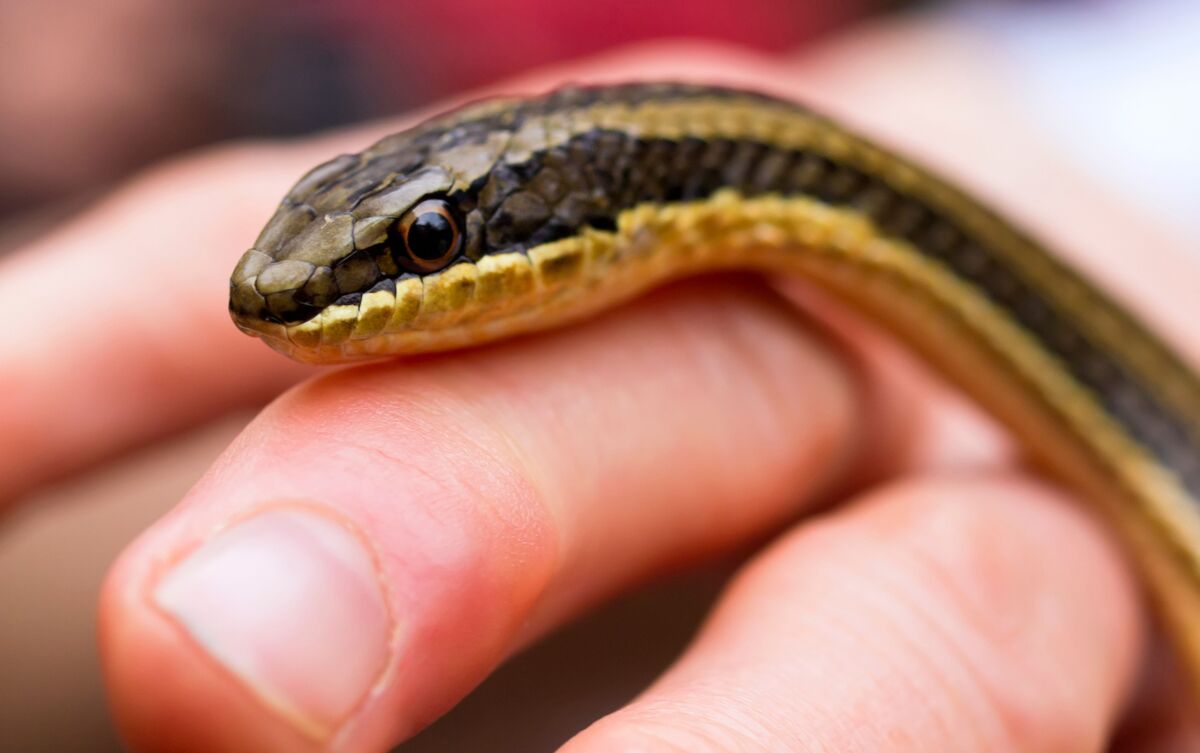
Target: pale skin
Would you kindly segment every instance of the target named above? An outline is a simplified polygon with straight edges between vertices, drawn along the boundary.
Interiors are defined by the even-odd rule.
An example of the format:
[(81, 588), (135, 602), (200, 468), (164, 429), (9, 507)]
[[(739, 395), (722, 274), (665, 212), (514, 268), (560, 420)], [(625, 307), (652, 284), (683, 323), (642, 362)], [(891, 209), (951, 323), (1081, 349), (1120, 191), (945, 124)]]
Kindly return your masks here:
[[(566, 744), (570, 753), (687, 751), (1182, 750), (1199, 739), (1169, 670), (1150, 668), (1154, 629), (1118, 546), (1072, 495), (1024, 469), (994, 428), (847, 314), (812, 292), (734, 276), (677, 285), (582, 326), (469, 352), (325, 372), (294, 365), (232, 328), (223, 309), (227, 273), (291, 182), (312, 164), (408, 123), (411, 119), (292, 144), (225, 147), (168, 165), (139, 178), (78, 220), (0, 265), (0, 300), (48, 313), (42, 327), (1, 330), (0, 498), (7, 499), (217, 412), (287, 391), (267, 407), (174, 511), (130, 546), (108, 575), (101, 606), (101, 645), (113, 713), (129, 745), (137, 751), (381, 751), (409, 736), (451, 706), (510, 654), (600, 601), (670, 570), (756, 547), (683, 657), (642, 695)], [(645, 48), (512, 82), (506, 90), (538, 90), (565, 80), (688, 77), (748, 83), (816, 104), (948, 172), (999, 203), (1132, 302), (1192, 359), (1200, 354), (1193, 331), (1195, 266), (1179, 240), (1119, 203), (1065, 163), (1019, 116), (986, 54), (950, 29), (898, 28), (861, 34), (814, 55), (769, 61), (708, 48)], [(344, 538), (365, 545), (387, 617), (373, 633), (370, 598), (345, 595), (335, 571), (318, 592), (364, 624), (352, 650), (339, 641), (291, 646), (281, 629), (275, 661), (305, 669), (328, 662), (328, 678), (341, 678), (349, 649), (371, 686), (350, 703), (302, 675), (282, 680), (287, 703), (221, 658), (181, 617), (199, 607), (164, 604), (161, 585), (218, 530), (270, 519), (282, 509), (336, 522)]]

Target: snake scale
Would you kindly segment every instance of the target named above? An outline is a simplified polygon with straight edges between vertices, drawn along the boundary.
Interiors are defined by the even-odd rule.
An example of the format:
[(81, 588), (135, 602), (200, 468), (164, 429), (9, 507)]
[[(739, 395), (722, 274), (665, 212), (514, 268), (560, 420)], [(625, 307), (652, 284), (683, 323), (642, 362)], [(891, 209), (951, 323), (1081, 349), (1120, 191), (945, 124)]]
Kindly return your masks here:
[(1192, 676), (1200, 680), (1200, 380), (1175, 354), (1131, 315), (1028, 236), (966, 194), (928, 172), (802, 106), (755, 92), (698, 85), (636, 83), (616, 86), (569, 87), (536, 97), (490, 100), (466, 106), (316, 167), (294, 186), (232, 275), (229, 307), (237, 326), (300, 361), (331, 363), (461, 347), (574, 321), (677, 277), (718, 269), (743, 268), (799, 275), (835, 294), (905, 341), (1006, 424), (1041, 468), (1080, 490), (1127, 544)]

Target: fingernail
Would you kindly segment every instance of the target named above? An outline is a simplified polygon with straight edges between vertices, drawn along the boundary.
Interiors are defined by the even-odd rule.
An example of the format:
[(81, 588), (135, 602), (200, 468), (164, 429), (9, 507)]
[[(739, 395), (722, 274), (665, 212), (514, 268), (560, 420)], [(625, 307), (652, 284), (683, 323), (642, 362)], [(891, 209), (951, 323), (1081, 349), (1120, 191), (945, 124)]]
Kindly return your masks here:
[(153, 592), (153, 601), (217, 661), (243, 682), (253, 693), (312, 739), (327, 739), (352, 713), (387, 667), (392, 641), (393, 625), (373, 559), (359, 535), (327, 516), (299, 508), (277, 508), (261, 512), (222, 531), (175, 565), (159, 582)]

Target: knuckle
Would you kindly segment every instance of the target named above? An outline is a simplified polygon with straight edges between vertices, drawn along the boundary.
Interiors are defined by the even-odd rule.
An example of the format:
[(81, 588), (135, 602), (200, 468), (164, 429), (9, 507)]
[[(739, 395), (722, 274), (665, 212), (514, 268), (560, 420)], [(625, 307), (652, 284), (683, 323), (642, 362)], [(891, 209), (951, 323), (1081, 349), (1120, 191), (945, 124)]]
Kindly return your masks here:
[(928, 641), (931, 635), (942, 636), (942, 649), (927, 656), (929, 674), (957, 680), (944, 688), (943, 713), (956, 714), (974, 708), (975, 728), (987, 750), (1060, 751), (1093, 749), (1099, 742), (1099, 726), (1092, 723), (1092, 710), (1082, 709), (1062, 671), (1064, 664), (1047, 655), (1064, 636), (1062, 625), (1048, 626), (1044, 619), (1047, 601), (1055, 599), (1064, 579), (1060, 571), (1071, 566), (1072, 537), (1078, 535), (1055, 494), (1033, 482), (963, 483), (952, 481), (920, 485), (901, 494), (899, 514), (904, 518), (896, 543), (908, 564), (910, 624), (914, 639)]

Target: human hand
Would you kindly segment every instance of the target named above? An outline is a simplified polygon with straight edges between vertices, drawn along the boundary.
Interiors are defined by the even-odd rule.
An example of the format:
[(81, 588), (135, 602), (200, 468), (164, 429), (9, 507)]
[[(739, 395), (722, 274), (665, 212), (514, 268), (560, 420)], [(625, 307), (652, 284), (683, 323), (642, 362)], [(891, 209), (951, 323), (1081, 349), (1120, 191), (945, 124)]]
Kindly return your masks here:
[[(908, 372), (899, 356), (825, 303), (806, 296), (804, 314), (763, 284), (740, 279), (683, 284), (582, 327), (467, 353), (337, 371), (307, 381), (268, 408), (174, 513), (133, 545), (110, 574), (102, 611), (102, 638), (114, 707), (130, 742), (142, 750), (233, 750), (381, 750), (439, 714), (511, 652), (593, 603), (648, 577), (757, 542), (801, 512), (877, 480), (906, 475), (787, 535), (752, 558), (687, 656), (641, 699), (579, 736), (570, 750), (911, 749), (1096, 749), (1114, 722), (1142, 654), (1139, 609), (1119, 558), (1101, 532), (1056, 490), (1024, 477), (984, 425), (962, 415), (938, 387)], [(3, 454), (7, 495), (97, 458), (114, 442), (135, 443), (238, 402), (256, 399), (308, 374), (234, 331), (225, 317), (221, 292), (232, 262), (293, 179), (317, 160), (370, 141), (378, 130), (287, 147), (252, 146), (202, 156), (150, 176), (0, 271), (0, 299), (43, 308), (50, 279), (59, 301), (103, 300), (103, 306), (58, 308), (42, 330), (5, 331), (15, 370), (0, 411), (25, 429)], [(518, 84), (522, 91), (593, 76), (724, 79), (770, 88), (844, 114), (1000, 197), (1065, 249), (1080, 249), (1169, 331), (1182, 332), (1187, 271), (1160, 239), (1158, 265), (1117, 256), (1155, 233), (1101, 199), (1068, 172), (1039, 175), (1037, 196), (1020, 193), (1035, 142), (989, 109), (933, 109), (989, 81), (976, 70), (958, 69), (938, 94), (883, 95), (944, 66), (947, 40), (902, 35), (796, 62), (773, 63), (710, 51), (646, 50)], [(241, 565), (275, 546), (280, 569)], [(223, 547), (224, 556), (192, 554), (206, 540)]]

